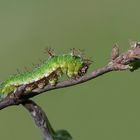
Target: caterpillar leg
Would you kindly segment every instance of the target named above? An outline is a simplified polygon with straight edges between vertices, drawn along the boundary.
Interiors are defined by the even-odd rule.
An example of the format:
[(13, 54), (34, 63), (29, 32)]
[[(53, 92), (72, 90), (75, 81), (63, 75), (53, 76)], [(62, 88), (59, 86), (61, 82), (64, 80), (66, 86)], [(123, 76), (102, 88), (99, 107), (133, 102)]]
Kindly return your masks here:
[(57, 77), (61, 77), (63, 74), (63, 70), (62, 72), (61, 68), (58, 68), (55, 72), (55, 73)]
[(28, 92), (30, 92), (37, 87), (35, 83), (31, 83), (31, 84), (26, 85), (25, 91)]
[(48, 81), (45, 76), (44, 78), (36, 82), (37, 87), (41, 89), (43, 89), (48, 83)]
[(58, 78), (62, 76), (63, 74), (63, 72), (61, 68), (57, 68), (55, 71), (50, 74), (47, 78), (50, 84), (50, 85), (55, 86), (57, 84), (58, 80)]
[[(19, 85), (21, 86), (15, 86), (15, 90), (14, 90), (13, 94), (9, 95), (14, 99), (15, 100), (21, 97), (23, 93), (25, 90), (25, 86), (23, 85)], [(13, 98), (13, 97), (14, 97), (15, 98)]]
[(56, 85), (58, 81), (58, 77), (56, 73), (54, 73), (50, 76), (49, 81), (50, 85), (55, 86)]
[(57, 84), (58, 80), (57, 78), (54, 78), (49, 80), (50, 85), (55, 86)]
[(57, 84), (58, 80), (58, 76), (57, 71), (53, 72), (52, 72), (48, 78), (47, 78), (50, 84), (50, 85), (55, 86)]

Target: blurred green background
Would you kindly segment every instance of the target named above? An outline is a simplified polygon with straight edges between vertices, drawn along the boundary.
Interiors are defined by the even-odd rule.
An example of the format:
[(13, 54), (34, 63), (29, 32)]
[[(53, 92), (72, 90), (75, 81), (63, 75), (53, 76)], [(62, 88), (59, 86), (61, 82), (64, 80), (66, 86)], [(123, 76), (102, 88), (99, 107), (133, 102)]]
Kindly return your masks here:
[[(32, 63), (39, 64), (40, 60), (45, 60), (48, 56), (44, 53), (44, 49), (49, 46), (53, 48), (57, 54), (61, 54), (69, 52), (70, 48), (83, 49), (85, 50), (86, 55), (92, 58), (94, 62), (90, 70), (95, 69), (104, 65), (109, 61), (111, 49), (114, 43), (118, 43), (122, 52), (128, 49), (128, 42), (130, 39), (140, 41), (140, 17), (139, 10), (140, 0), (105, 0), (107, 1), (99, 0), (0, 0), (0, 80), (2, 81), (14, 73), (15, 73), (17, 68), (23, 71), (25, 66), (30, 70), (33, 68)], [(63, 89), (55, 90), (49, 92), (33, 98), (45, 111), (51, 123), (55, 129), (67, 129), (71, 134), (75, 140), (140, 140), (140, 107), (139, 78), (140, 70), (133, 72), (132, 74), (128, 71), (122, 72), (113, 72), (102, 76), (98, 78), (83, 84)], [(42, 138), (39, 130), (34, 125), (27, 111), (21, 106), (13, 106), (0, 111), (0, 139), (5, 140), (41, 140)]]

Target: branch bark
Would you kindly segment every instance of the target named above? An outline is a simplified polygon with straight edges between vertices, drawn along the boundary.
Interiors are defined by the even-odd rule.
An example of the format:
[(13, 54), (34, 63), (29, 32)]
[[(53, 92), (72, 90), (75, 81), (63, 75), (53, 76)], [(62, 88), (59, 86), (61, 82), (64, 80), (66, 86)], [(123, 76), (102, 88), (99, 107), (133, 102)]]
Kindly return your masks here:
[(41, 131), (45, 140), (71, 140), (72, 138), (70, 134), (65, 130), (54, 131), (51, 125), (50, 124), (48, 119), (46, 115), (42, 109), (36, 103), (31, 100), (28, 99), (31, 98), (47, 91), (72, 86), (83, 83), (95, 78), (112, 71), (117, 71), (128, 70), (133, 71), (139, 68), (140, 68), (140, 43), (136, 42), (131, 42), (130, 46), (131, 46), (129, 50), (124, 53), (120, 55), (119, 52), (119, 48), (116, 44), (113, 48), (111, 54), (111, 61), (106, 65), (105, 66), (94, 71), (89, 74), (82, 77), (77, 80), (68, 80), (61, 82), (60, 82), (55, 86), (48, 85), (42, 89), (36, 89), (29, 93), (25, 93), (25, 86), (22, 86), (18, 88), (16, 92), (7, 97), (0, 102), (0, 110), (5, 108), (9, 106), (22, 104), (28, 111), (32, 117), (35, 122), (36, 125)]
[(44, 112), (41, 108), (41, 107), (38, 106), (35, 102), (31, 100), (28, 100), (22, 103), (22, 105), (27, 109), (34, 121), (37, 127), (40, 128), (41, 131), (43, 135), (44, 139), (45, 140), (53, 140), (52, 135), (53, 131), (51, 127), (50, 128), (50, 124), (47, 117)]
[(26, 108), (24, 109), (27, 109), (30, 114), (36, 125), (41, 131), (43, 135), (44, 139), (45, 140), (72, 140), (72, 138), (70, 134), (65, 130), (62, 130), (54, 131), (45, 113), (41, 108), (41, 107), (37, 105), (34, 101), (30, 100), (27, 100), (21, 104)]
[[(111, 61), (106, 65), (105, 66), (94, 71), (89, 74), (82, 77), (77, 80), (68, 80), (61, 82), (60, 82), (55, 86), (48, 85), (46, 86), (42, 89), (36, 89), (31, 92), (27, 94), (24, 93), (24, 86), (19, 88), (15, 93), (9, 96), (0, 102), (0, 110), (5, 108), (9, 106), (22, 104), (24, 102), (30, 98), (31, 98), (40, 94), (48, 91), (67, 87), (72, 86), (86, 82), (100, 76), (109, 72), (114, 71), (130, 70), (132, 71), (140, 67), (140, 43), (136, 42), (131, 42), (130, 47), (130, 49), (124, 53), (123, 52), (120, 56), (119, 52), (119, 48), (116, 44), (113, 48), (111, 54)], [(137, 66), (133, 64), (137, 63), (138, 62)]]

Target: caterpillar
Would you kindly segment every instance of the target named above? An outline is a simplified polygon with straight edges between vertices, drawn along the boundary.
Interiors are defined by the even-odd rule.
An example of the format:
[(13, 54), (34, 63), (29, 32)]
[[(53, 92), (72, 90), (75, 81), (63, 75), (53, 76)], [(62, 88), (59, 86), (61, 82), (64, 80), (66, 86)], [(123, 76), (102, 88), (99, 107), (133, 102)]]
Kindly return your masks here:
[(49, 49), (48, 52), (50, 56), (45, 62), (31, 71), (29, 72), (23, 72), (25, 73), (11, 75), (7, 80), (3, 81), (0, 85), (0, 99), (3, 99), (11, 94), (16, 92), (17, 88), (21, 86), (25, 86), (25, 91), (31, 91), (37, 88), (43, 88), (47, 85), (49, 84), (53, 86), (54, 86), (57, 84), (59, 77), (65, 74), (70, 78), (72, 78), (76, 79), (84, 75), (87, 71), (91, 62), (89, 59), (86, 59), (79, 55), (75, 55), (74, 53), (59, 55), (54, 55)]

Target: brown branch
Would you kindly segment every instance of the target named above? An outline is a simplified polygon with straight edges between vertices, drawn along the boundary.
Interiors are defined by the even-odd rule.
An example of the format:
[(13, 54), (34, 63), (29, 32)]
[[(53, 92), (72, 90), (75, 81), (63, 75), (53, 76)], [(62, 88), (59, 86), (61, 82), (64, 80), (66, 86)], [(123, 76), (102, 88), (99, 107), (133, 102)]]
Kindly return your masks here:
[(47, 117), (42, 109), (34, 102), (30, 100), (28, 100), (22, 103), (22, 105), (27, 109), (34, 121), (37, 127), (40, 128), (41, 131), (43, 135), (44, 139), (45, 140), (53, 140), (52, 135), (53, 130), (49, 130), (51, 129), (49, 126), (49, 122), (47, 118)]
[(21, 104), (27, 109), (34, 121), (36, 125), (41, 131), (43, 135), (44, 139), (45, 140), (71, 140), (72, 138), (70, 134), (65, 130), (54, 131), (45, 113), (41, 108), (41, 107), (37, 105), (34, 101), (31, 100), (27, 100)]
[(18, 105), (30, 98), (45, 92), (48, 91), (56, 89), (63, 88), (76, 85), (79, 84), (80, 84), (89, 80), (93, 79), (97, 77), (113, 70), (112, 68), (113, 67), (108, 65), (95, 71), (90, 74), (87, 75), (82, 77), (77, 80), (68, 80), (61, 82), (60, 82), (55, 86), (48, 85), (42, 89), (37, 89), (27, 94), (21, 93), (17, 93), (17, 97), (13, 96), (14, 95), (9, 96), (0, 102), (0, 110), (9, 106), (16, 105)]
[[(131, 70), (133, 71), (134, 70), (138, 68), (132, 63), (138, 62), (140, 63), (140, 44), (135, 42), (131, 42), (131, 46), (129, 50), (124, 53), (120, 55), (119, 54), (119, 49), (117, 45), (114, 46), (112, 50), (111, 56), (111, 60), (107, 65), (102, 68), (100, 68), (94, 71), (89, 74), (82, 77), (77, 80), (68, 80), (61, 82), (60, 82), (55, 86), (47, 85), (45, 88), (41, 89), (36, 89), (29, 93), (25, 94), (24, 93), (23, 91), (24, 87), (20, 87), (20, 88), (16, 93), (9, 96), (2, 101), (0, 103), (0, 109), (2, 109), (6, 107), (14, 105), (18, 105), (24, 102), (30, 98), (45, 92), (50, 90), (54, 90), (59, 88), (63, 88), (67, 87), (72, 86), (83, 83), (107, 73), (113, 71)], [(138, 67), (140, 67), (139, 65)]]

